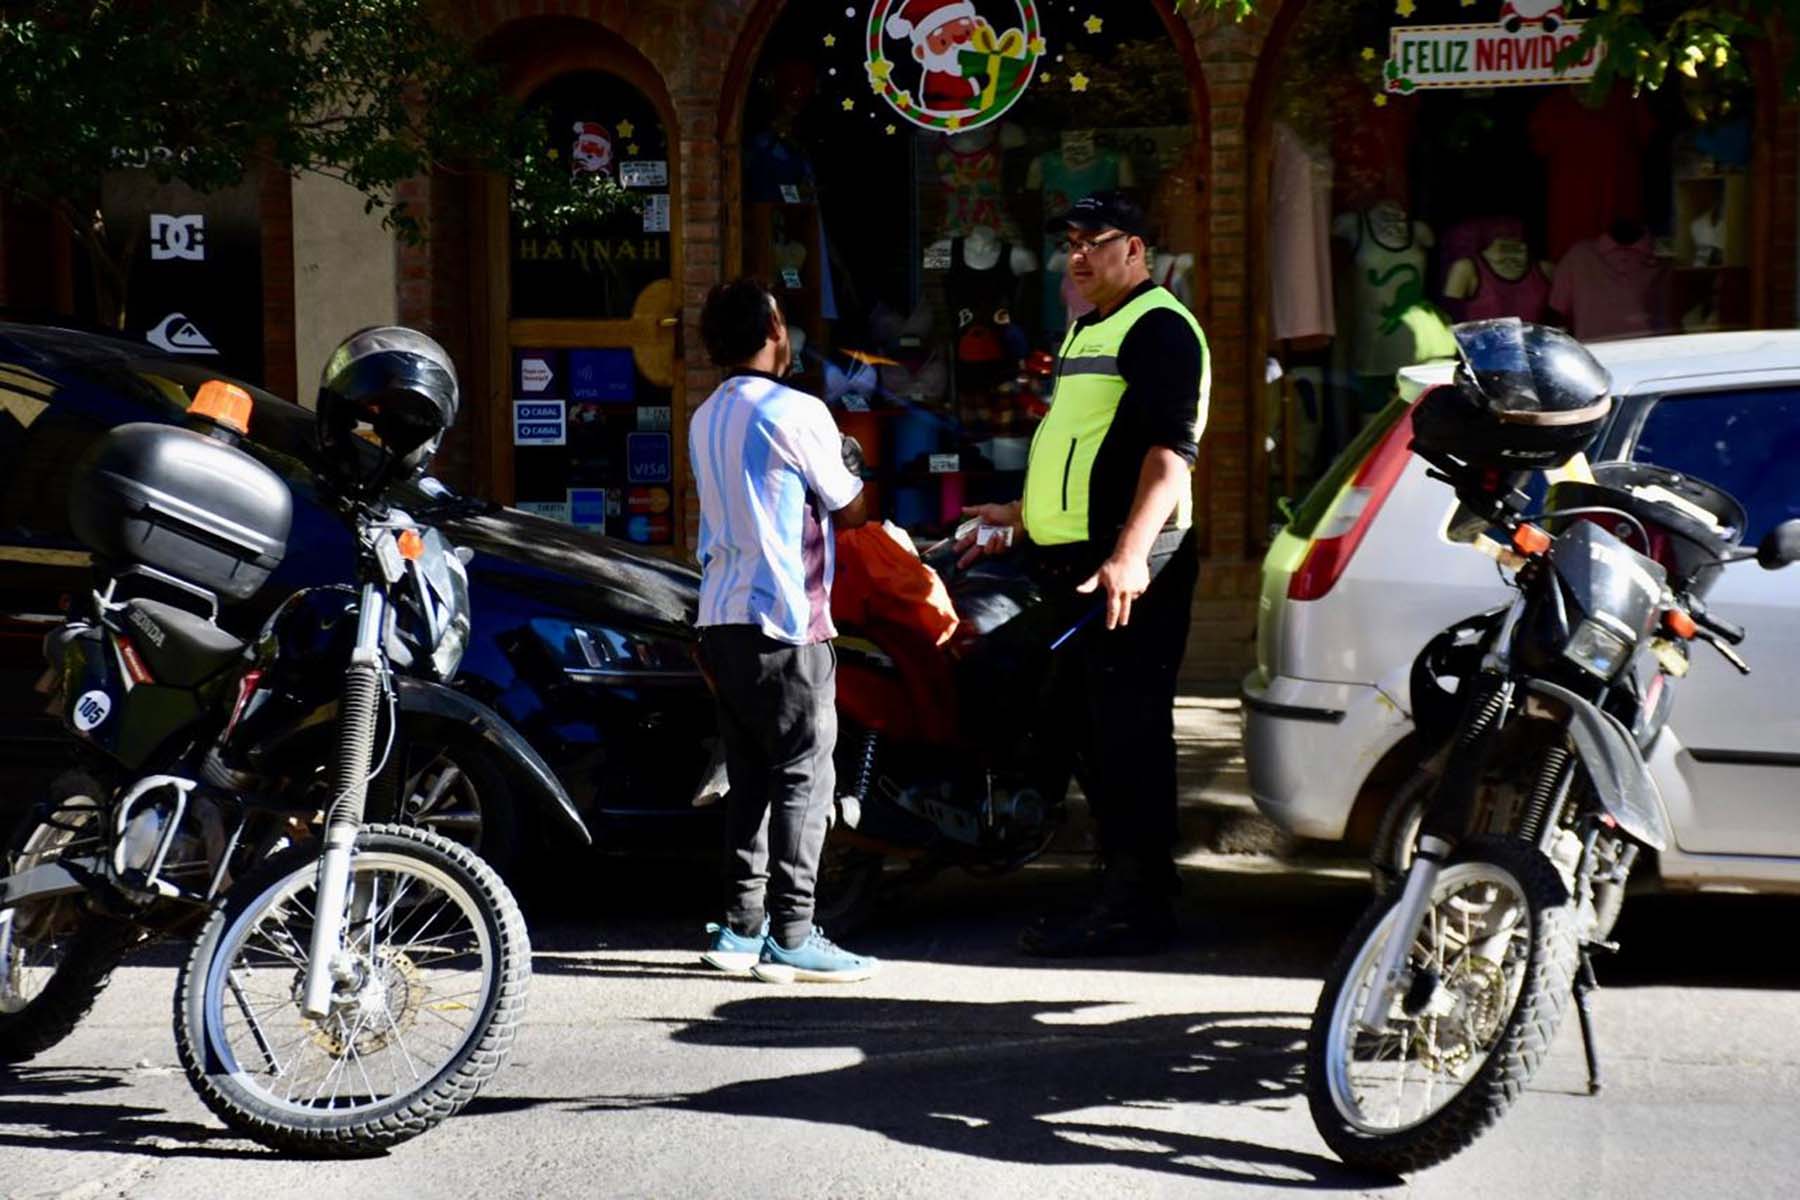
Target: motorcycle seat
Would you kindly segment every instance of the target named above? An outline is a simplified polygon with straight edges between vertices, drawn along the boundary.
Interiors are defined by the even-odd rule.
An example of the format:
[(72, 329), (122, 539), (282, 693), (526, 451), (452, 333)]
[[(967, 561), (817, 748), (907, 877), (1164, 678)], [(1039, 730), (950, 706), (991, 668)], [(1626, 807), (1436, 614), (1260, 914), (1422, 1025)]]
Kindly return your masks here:
[(147, 599), (134, 599), (127, 602), (121, 627), (157, 684), (182, 688), (196, 688), (241, 660), (247, 644), (201, 616), (166, 603)]
[(974, 637), (985, 637), (1035, 604), (1039, 597), (1039, 590), (1030, 577), (1017, 563), (1003, 559), (988, 559), (957, 570), (952, 564), (943, 573), (947, 589), (963, 626), (959, 631), (960, 639), (965, 643)]

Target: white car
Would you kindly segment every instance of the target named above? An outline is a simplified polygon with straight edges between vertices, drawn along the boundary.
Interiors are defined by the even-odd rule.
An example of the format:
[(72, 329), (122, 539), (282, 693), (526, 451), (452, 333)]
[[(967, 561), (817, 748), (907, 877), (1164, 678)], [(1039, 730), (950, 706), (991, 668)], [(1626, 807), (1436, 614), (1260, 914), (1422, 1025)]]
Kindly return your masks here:
[[(1402, 399), (1374, 419), (1298, 509), (1264, 561), (1257, 631), (1258, 666), (1243, 681), (1245, 740), (1252, 796), (1265, 814), (1296, 835), (1369, 848), (1395, 790), (1415, 774), (1420, 756), (1412, 725), (1409, 674), (1420, 649), (1443, 628), (1508, 599), (1495, 559), (1445, 536), (1455, 497), (1410, 451), (1410, 406), (1426, 388), (1450, 381), (1451, 363), (1402, 371)], [(1752, 562), (1727, 568), (1708, 596), (1711, 609), (1749, 629), (1740, 651), (1754, 669), (1746, 678), (1706, 647), (1695, 645), (1692, 673), (1678, 685), (1670, 725), (1651, 750), (1650, 764), (1674, 838), (1656, 861), (1662, 883), (1673, 888), (1800, 891), (1800, 572), (1765, 572)], [(1751, 515), (1743, 542), (1753, 546), (1773, 524), (1800, 514), (1800, 330), (1686, 335), (1598, 344), (1590, 348), (1612, 375), (1617, 402), (1589, 458), (1639, 460), (1683, 471), (1732, 492)]]

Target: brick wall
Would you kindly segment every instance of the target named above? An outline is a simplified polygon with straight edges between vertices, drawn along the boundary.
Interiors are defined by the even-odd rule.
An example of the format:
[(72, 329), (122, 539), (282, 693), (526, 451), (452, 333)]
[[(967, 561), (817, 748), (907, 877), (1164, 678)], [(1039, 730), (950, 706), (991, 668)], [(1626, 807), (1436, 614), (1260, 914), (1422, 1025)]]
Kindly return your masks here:
[(1770, 261), (1770, 287), (1768, 321), (1774, 328), (1800, 324), (1800, 213), (1800, 110), (1800, 105), (1788, 101), (1779, 107), (1775, 123), (1771, 236), (1768, 254)]
[(1211, 287), (1204, 317), (1214, 364), (1212, 403), (1198, 485), (1207, 514), (1207, 552), (1194, 602), (1194, 619), (1182, 675), (1188, 683), (1237, 679), (1254, 661), (1253, 636), (1259, 575), (1258, 490), (1252, 484), (1258, 434), (1253, 416), (1263, 367), (1255, 314), (1258, 290), (1250, 276), (1247, 233), (1252, 217), (1252, 155), (1247, 132), (1253, 127), (1252, 88), (1269, 26), (1261, 17), (1239, 23), (1211, 10), (1191, 14), (1189, 24), (1209, 103), (1210, 165), (1206, 180), (1207, 272)]

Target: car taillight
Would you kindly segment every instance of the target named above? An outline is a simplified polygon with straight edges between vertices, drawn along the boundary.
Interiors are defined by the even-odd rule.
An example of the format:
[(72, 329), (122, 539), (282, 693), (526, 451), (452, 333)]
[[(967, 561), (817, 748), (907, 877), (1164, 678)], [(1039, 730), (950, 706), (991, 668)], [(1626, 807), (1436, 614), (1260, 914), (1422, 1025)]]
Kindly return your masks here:
[(1299, 567), (1290, 578), (1287, 594), (1293, 600), (1315, 600), (1327, 595), (1342, 574), (1408, 462), (1412, 435), (1412, 409), (1408, 409), (1369, 454), (1347, 486), (1327, 520), (1320, 525)]

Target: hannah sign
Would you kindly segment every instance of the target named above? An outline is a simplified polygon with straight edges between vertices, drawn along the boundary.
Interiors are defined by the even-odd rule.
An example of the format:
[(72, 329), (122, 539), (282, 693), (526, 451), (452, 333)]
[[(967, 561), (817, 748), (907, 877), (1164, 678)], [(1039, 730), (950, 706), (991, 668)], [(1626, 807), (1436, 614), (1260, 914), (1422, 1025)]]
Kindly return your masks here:
[(1398, 27), (1390, 29), (1390, 53), (1383, 72), (1385, 91), (1407, 95), (1419, 89), (1462, 89), (1576, 83), (1592, 79), (1600, 57), (1599, 48), (1590, 48), (1581, 59), (1560, 71), (1555, 67), (1558, 55), (1578, 41), (1584, 22), (1562, 22), (1551, 16), (1522, 20), (1519, 10), (1541, 7), (1530, 0), (1520, 0), (1504, 8), (1502, 20), (1492, 25), (1474, 24)]

